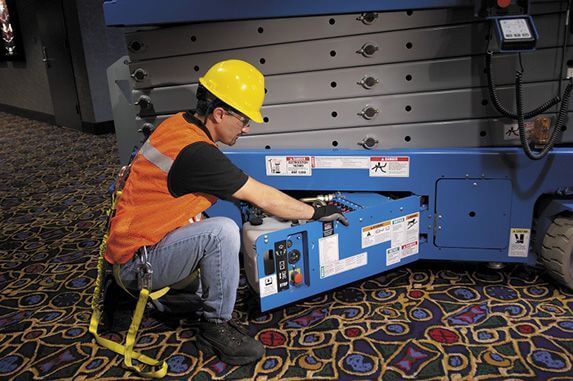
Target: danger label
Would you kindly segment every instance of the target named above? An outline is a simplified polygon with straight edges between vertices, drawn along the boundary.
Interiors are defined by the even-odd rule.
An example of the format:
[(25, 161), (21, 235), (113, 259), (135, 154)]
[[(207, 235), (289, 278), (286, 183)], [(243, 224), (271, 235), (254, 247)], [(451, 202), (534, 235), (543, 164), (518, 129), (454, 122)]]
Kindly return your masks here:
[(513, 257), (527, 257), (529, 252), (530, 229), (516, 228), (512, 228), (510, 232), (509, 249), (508, 256)]
[(267, 176), (312, 176), (311, 157), (309, 156), (265, 156), (266, 172)]
[(410, 167), (410, 158), (406, 156), (383, 156), (379, 157), (370, 157), (369, 176), (372, 177), (409, 177)]

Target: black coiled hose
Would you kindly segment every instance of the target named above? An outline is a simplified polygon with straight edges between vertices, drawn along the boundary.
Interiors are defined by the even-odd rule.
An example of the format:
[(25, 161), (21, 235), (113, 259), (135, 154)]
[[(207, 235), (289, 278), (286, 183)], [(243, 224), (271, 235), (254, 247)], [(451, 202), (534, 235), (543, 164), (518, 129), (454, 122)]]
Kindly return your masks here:
[(516, 99), (517, 117), (519, 134), (522, 147), (526, 155), (533, 160), (539, 160), (545, 157), (560, 137), (562, 132), (566, 117), (571, 90), (573, 89), (573, 82), (571, 78), (569, 79), (569, 83), (564, 91), (561, 105), (558, 114), (557, 120), (553, 130), (551, 136), (540, 152), (534, 152), (529, 145), (526, 135), (524, 119), (529, 118), (523, 112), (522, 73), (521, 71), (517, 71), (515, 84), (516, 88)]
[[(497, 111), (501, 114), (511, 119), (516, 120), (518, 119), (518, 115), (510, 112), (504, 108), (499, 99), (497, 95), (496, 88), (493, 80), (492, 65), (492, 60), (493, 52), (489, 50), (486, 55), (486, 71), (488, 83), (488, 88), (490, 97)], [(523, 119), (529, 119), (538, 115), (544, 112), (560, 102), (560, 97), (556, 96), (533, 110), (523, 114)]]

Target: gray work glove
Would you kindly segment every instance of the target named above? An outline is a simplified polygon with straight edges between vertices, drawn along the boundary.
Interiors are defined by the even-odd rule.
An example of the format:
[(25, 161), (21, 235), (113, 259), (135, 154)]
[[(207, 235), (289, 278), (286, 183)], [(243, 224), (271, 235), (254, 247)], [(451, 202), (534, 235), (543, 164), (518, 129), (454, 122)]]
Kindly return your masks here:
[(343, 225), (348, 226), (349, 222), (345, 216), (344, 216), (342, 211), (338, 207), (331, 205), (313, 205), (314, 211), (314, 215), (313, 213), (312, 219), (324, 222), (334, 221), (336, 220), (340, 221)]

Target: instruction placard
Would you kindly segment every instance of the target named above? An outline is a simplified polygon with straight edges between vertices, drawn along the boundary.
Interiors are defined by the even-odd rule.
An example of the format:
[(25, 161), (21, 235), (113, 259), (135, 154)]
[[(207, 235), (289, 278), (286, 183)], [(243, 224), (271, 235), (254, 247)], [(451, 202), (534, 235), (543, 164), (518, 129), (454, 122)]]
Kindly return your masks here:
[(339, 250), (338, 233), (330, 236), (321, 238), (318, 241), (320, 268), (320, 277), (321, 279), (347, 271), (367, 264), (367, 253), (365, 252), (343, 259), (339, 259)]
[(510, 232), (509, 245), (508, 255), (511, 257), (527, 257), (529, 251), (530, 229), (518, 228), (512, 228)]
[(369, 157), (363, 156), (317, 156), (313, 158), (313, 168), (320, 169), (365, 169), (369, 168), (370, 161)]
[(377, 157), (370, 157), (369, 176), (372, 177), (409, 177), (410, 167), (410, 158), (407, 156), (381, 156)]
[(367, 254), (368, 253), (364, 252), (359, 254), (346, 258), (337, 261), (323, 266), (321, 263), (320, 272), (320, 277), (321, 279), (344, 272), (367, 264)]
[(265, 156), (265, 162), (266, 172), (267, 176), (312, 176), (311, 156)]

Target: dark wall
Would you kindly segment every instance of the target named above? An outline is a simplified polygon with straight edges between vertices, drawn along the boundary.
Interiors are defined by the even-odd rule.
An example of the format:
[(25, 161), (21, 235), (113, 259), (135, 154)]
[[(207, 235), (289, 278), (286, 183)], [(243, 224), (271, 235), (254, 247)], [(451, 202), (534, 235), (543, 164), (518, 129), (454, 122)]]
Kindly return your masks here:
[[(106, 122), (113, 120), (107, 85), (106, 70), (108, 66), (127, 53), (122, 30), (118, 28), (107, 28), (104, 22), (102, 0), (64, 0), (64, 11), (71, 55), (82, 120), (89, 124)], [(26, 58), (25, 62), (0, 62), (0, 109), (4, 106), (50, 115), (54, 114), (46, 70), (42, 61), (41, 40), (38, 32), (35, 8), (35, 3), (42, 0), (17, 0), (17, 5)]]
[(26, 59), (25, 61), (5, 62), (0, 62), (0, 104), (41, 113), (53, 115), (52, 99), (50, 94), (46, 69), (42, 60), (41, 42), (38, 35), (35, 11), (35, 0), (20, 0), (15, 2), (19, 17), (19, 26), (23, 36), (23, 42)]

